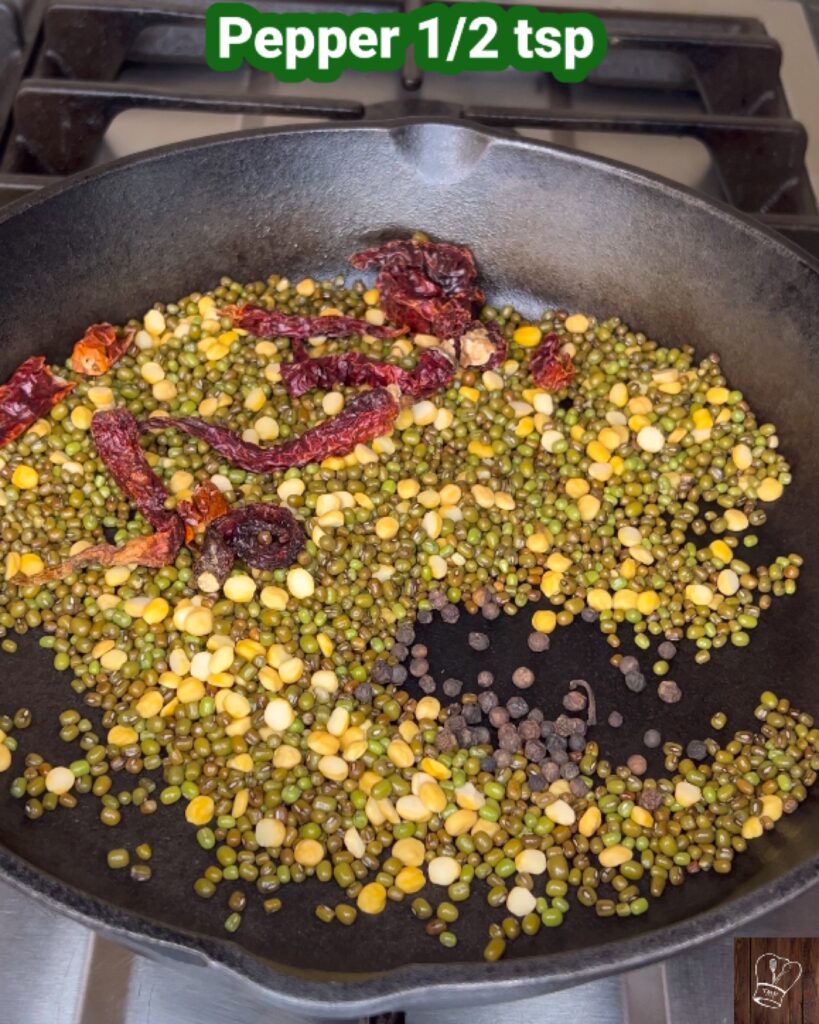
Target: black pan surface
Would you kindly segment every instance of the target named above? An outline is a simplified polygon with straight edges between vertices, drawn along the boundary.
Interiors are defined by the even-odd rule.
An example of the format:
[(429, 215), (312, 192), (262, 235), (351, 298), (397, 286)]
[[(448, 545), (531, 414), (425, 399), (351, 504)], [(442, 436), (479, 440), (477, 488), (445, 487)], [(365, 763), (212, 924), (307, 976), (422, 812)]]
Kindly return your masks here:
[[(819, 710), (814, 675), (819, 646), (815, 611), (819, 597), (813, 538), (819, 503), (819, 267), (787, 242), (700, 196), (617, 165), (451, 122), (415, 122), (263, 131), (171, 147), (73, 179), (0, 214), (0, 379), (32, 352), (63, 360), (86, 324), (95, 320), (124, 321), (157, 301), (215, 285), (223, 273), (251, 281), (275, 271), (328, 277), (346, 269), (346, 256), (369, 243), (419, 229), (472, 247), (491, 301), (513, 303), (531, 316), (552, 305), (620, 316), (665, 344), (692, 343), (700, 354), (718, 350), (733, 384), (745, 390), (754, 408), (775, 421), (796, 479), (771, 514), (758, 557), (796, 550), (807, 558), (797, 597), (774, 602), (748, 651), (725, 651), (701, 669), (682, 653), (673, 669), (686, 697), (674, 707), (626, 692), (596, 628), (578, 624), (554, 638), (550, 652), (533, 656), (525, 646), (529, 614), (491, 622), (492, 648), (480, 656), (467, 647), (468, 615), (454, 628), (435, 623), (421, 632), (439, 680), (454, 673), (471, 685), (479, 668), (489, 666), (508, 689), (512, 668), (528, 662), (539, 680), (529, 693), (546, 712), (556, 712), (570, 679), (582, 676), (594, 682), (602, 721), (615, 706), (626, 718), (622, 730), (598, 729), (602, 751), (617, 762), (639, 749), (643, 730), (654, 725), (669, 739), (703, 738), (714, 710), (726, 710), (732, 730), (750, 726), (758, 692), (771, 687), (813, 713)], [(523, 997), (665, 956), (739, 924), (799, 893), (819, 876), (819, 820), (816, 797), (742, 857), (731, 877), (698, 877), (656, 903), (643, 919), (601, 921), (578, 905), (562, 928), (514, 943), (506, 960), (490, 966), (480, 960), (490, 913), (480, 898), (463, 907), (455, 951), (443, 951), (402, 906), (347, 930), (312, 919), (309, 908), (323, 899), (320, 884), (285, 891), (285, 908), (266, 918), (253, 895), (236, 939), (225, 939), (226, 892), (207, 904), (193, 897), (191, 883), (208, 861), (177, 809), (144, 818), (134, 811), (114, 833), (96, 822), (95, 801), (31, 824), (3, 785), (0, 790), (0, 871), (38, 897), (150, 954), (202, 961), (243, 974), (275, 1004), (325, 1015)], [(36, 720), (20, 746), (59, 759), (56, 715), (75, 703), (66, 678), (52, 671), (48, 654), (26, 635), (16, 656), (0, 662), (0, 710), (31, 706)], [(105, 868), (105, 850), (144, 841), (154, 845), (155, 875), (141, 887)]]

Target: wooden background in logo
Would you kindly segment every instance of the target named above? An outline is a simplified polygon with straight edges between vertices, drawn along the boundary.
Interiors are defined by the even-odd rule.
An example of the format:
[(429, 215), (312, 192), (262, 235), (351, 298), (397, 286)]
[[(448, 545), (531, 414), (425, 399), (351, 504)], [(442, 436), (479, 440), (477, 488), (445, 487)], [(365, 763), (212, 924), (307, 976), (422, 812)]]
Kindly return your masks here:
[[(819, 1024), (819, 938), (736, 938), (734, 944), (734, 1024)], [(752, 1000), (756, 983), (755, 964), (759, 955), (770, 953), (802, 964), (802, 976), (787, 993), (780, 1009), (763, 1007)]]

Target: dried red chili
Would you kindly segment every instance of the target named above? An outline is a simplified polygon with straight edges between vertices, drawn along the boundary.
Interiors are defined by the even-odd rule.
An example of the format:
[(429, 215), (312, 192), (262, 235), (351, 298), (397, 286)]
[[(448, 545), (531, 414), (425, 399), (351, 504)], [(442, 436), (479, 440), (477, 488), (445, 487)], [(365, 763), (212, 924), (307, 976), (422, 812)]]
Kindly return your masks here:
[(108, 322), (89, 325), (84, 336), (75, 344), (71, 358), (71, 366), (75, 372), (88, 376), (98, 376), (107, 372), (125, 353), (133, 342), (135, 330), (129, 327), (119, 336), (115, 327)]
[(440, 350), (429, 349), (423, 352), (410, 374), (411, 380), (405, 392), (415, 398), (425, 397), (449, 386), (454, 377), (455, 368), (451, 360), (446, 353)]
[(91, 431), (101, 458), (117, 485), (131, 500), (145, 519), (155, 528), (153, 534), (132, 539), (120, 547), (103, 543), (89, 547), (56, 566), (27, 579), (28, 583), (40, 583), (63, 578), (80, 566), (92, 563), (106, 565), (136, 564), (157, 568), (173, 563), (185, 538), (185, 525), (177, 513), (164, 507), (168, 496), (164, 485), (151, 468), (140, 446), (139, 426), (131, 413), (124, 409), (114, 409), (97, 413), (92, 420)]
[(443, 316), (460, 316), (462, 324), (471, 320), (484, 301), (484, 294), (475, 284), (477, 272), (472, 254), (467, 248), (450, 244), (411, 239), (394, 241), (354, 254), (349, 260), (359, 270), (376, 268), (378, 272), (376, 282), (380, 295), (380, 306), (391, 320), (408, 324), (416, 332), (431, 333), (440, 338), (444, 336), (436, 322)]
[(333, 456), (342, 456), (350, 453), (358, 443), (365, 443), (390, 430), (399, 411), (399, 404), (392, 388), (381, 387), (366, 392), (351, 399), (341, 413), (325, 420), (298, 437), (268, 448), (263, 448), (244, 440), (235, 431), (192, 417), (164, 417), (147, 419), (141, 428), (150, 430), (175, 428), (204, 441), (230, 463), (249, 472), (262, 474), (297, 466), (302, 466)]
[(557, 392), (569, 386), (575, 378), (576, 372), (569, 354), (561, 352), (561, 338), (553, 332), (546, 335), (532, 355), (530, 361), (530, 370), (535, 383), (540, 387), (552, 392)]
[(411, 372), (395, 364), (374, 360), (358, 352), (353, 352), (316, 358), (307, 357), (281, 366), (281, 374), (286, 388), (291, 397), (299, 397), (317, 388), (327, 390), (340, 386), (378, 386), (397, 385), (403, 394), (416, 398), (425, 397), (447, 386), (455, 375), (452, 362), (444, 352), (426, 349)]
[(5, 446), (26, 431), (28, 427), (57, 404), (74, 388), (75, 384), (54, 376), (41, 355), (28, 359), (17, 368), (7, 383), (0, 387), (0, 448)]
[(222, 312), (230, 316), (236, 325), (258, 337), (266, 338), (285, 337), (301, 340), (321, 336), (339, 338), (366, 334), (381, 340), (387, 340), (398, 337), (405, 332), (403, 327), (398, 328), (374, 325), (364, 320), (341, 315), (315, 316), (302, 316), (267, 310), (250, 305), (236, 307), (226, 307)]
[(182, 521), (177, 519), (165, 530), (157, 531), (150, 535), (133, 538), (120, 547), (104, 543), (89, 547), (64, 561), (33, 576), (17, 576), (13, 582), (23, 585), (36, 585), (64, 578), (82, 566), (93, 563), (103, 566), (126, 565), (140, 565), (153, 568), (159, 568), (173, 563), (181, 545), (184, 532)]
[(292, 563), (303, 547), (306, 539), (304, 528), (288, 509), (270, 504), (254, 503), (233, 510), (212, 521), (206, 528), (200, 555), (194, 567), (194, 577), (201, 589), (212, 592), (218, 589), (226, 580), (237, 557), (248, 565), (261, 570), (272, 570)]
[(101, 458), (117, 485), (134, 504), (145, 519), (157, 530), (167, 529), (173, 521), (179, 520), (178, 515), (165, 507), (168, 496), (165, 486), (150, 466), (140, 445), (140, 426), (129, 411), (121, 408), (98, 412), (92, 419), (91, 432)]
[(184, 500), (177, 501), (176, 510), (185, 522), (185, 542), (190, 542), (206, 527), (213, 521), (227, 513), (230, 507), (221, 491), (210, 481), (204, 481), (197, 486), (192, 495), (190, 501)]

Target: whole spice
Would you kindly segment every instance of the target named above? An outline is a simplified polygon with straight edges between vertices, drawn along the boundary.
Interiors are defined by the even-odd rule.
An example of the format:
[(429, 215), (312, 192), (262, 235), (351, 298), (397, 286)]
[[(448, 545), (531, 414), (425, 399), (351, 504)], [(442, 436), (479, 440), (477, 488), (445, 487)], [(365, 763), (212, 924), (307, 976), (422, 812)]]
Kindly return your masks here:
[(507, 354), (507, 342), (497, 324), (473, 319), (464, 320), (459, 311), (442, 313), (434, 322), (434, 331), (441, 341), (441, 348), (447, 353), (462, 367), (478, 367), (484, 370), (491, 370), (502, 364)]
[[(586, 721), (589, 726), (594, 726), (597, 724), (596, 707), (596, 700), (592, 689), (589, 683), (583, 679), (575, 679), (570, 681), (569, 685), (570, 691), (575, 691), (579, 688), (585, 690), (588, 708)], [(581, 710), (577, 707), (571, 708), (567, 707), (568, 710)]]
[(557, 392), (570, 386), (575, 378), (576, 372), (570, 355), (561, 351), (562, 339), (555, 333), (551, 332), (544, 336), (539, 345), (532, 354), (529, 365), (532, 378), (539, 387), (551, 392)]
[(642, 692), (646, 686), (646, 680), (644, 675), (638, 671), (630, 671), (625, 676), (625, 684), (630, 691), (636, 693)]
[(54, 376), (51, 370), (46, 366), (44, 357), (36, 356), (28, 359), (18, 367), (7, 383), (0, 387), (0, 447), (4, 447), (22, 434), (38, 419), (60, 402), (75, 386), (73, 382), (68, 382)]
[(534, 673), (526, 666), (520, 666), (513, 671), (512, 678), (512, 682), (514, 686), (520, 689), (527, 689), (533, 685), (535, 681)]
[(156, 531), (151, 535), (135, 537), (119, 547), (105, 543), (89, 546), (58, 564), (31, 575), (15, 577), (15, 581), (23, 585), (37, 585), (62, 579), (86, 565), (117, 566), (139, 565), (152, 568), (160, 568), (172, 564), (182, 545), (185, 533), (184, 526), (179, 519), (174, 519), (166, 529)]
[(26, 582), (35, 584), (63, 578), (83, 565), (94, 563), (110, 566), (135, 564), (158, 568), (173, 563), (185, 537), (185, 527), (178, 514), (166, 508), (167, 491), (148, 463), (139, 443), (139, 427), (133, 416), (125, 408), (98, 412), (91, 422), (91, 431), (102, 461), (118, 486), (129, 497), (143, 517), (156, 530), (152, 535), (134, 538), (121, 547), (106, 544), (92, 545), (57, 565), (32, 575)]
[(484, 295), (476, 285), (477, 273), (473, 256), (467, 248), (446, 243), (433, 243), (423, 238), (391, 241), (353, 255), (349, 260), (356, 269), (376, 268), (378, 272), (376, 283), (380, 296), (380, 303), (389, 318), (398, 323), (405, 323), (416, 332), (433, 334), (439, 337), (451, 336), (453, 317), (462, 324), (473, 319), (474, 312), (483, 304)]
[(350, 399), (342, 412), (321, 422), (301, 436), (269, 448), (264, 448), (245, 440), (230, 429), (190, 417), (173, 417), (151, 418), (143, 422), (142, 430), (178, 429), (204, 441), (233, 465), (250, 472), (268, 473), (294, 466), (302, 466), (333, 456), (347, 455), (356, 447), (390, 431), (399, 410), (398, 401), (390, 388), (377, 388)]
[(657, 690), (659, 698), (666, 703), (676, 703), (681, 700), (682, 692), (678, 684), (672, 680), (666, 679), (659, 684)]
[(85, 376), (99, 376), (108, 372), (128, 350), (132, 343), (136, 333), (133, 328), (126, 328), (120, 333), (109, 322), (89, 325), (82, 339), (75, 344), (71, 358), (71, 366), (74, 371)]
[(221, 516), (210, 523), (205, 530), (201, 552), (194, 568), (194, 575), (200, 588), (207, 591), (215, 591), (225, 582), (237, 557), (253, 568), (270, 570), (292, 563), (303, 546), (305, 539), (303, 527), (288, 509), (269, 504), (256, 503), (243, 506)]
[(354, 336), (369, 335), (378, 339), (393, 339), (404, 333), (404, 328), (373, 325), (368, 321), (340, 315), (325, 315), (313, 316), (291, 315), (275, 310), (267, 310), (251, 305), (224, 308), (223, 313), (231, 317), (236, 325), (261, 338), (287, 337), (300, 340), (316, 337), (344, 338)]
[(358, 352), (353, 352), (316, 358), (304, 358), (282, 365), (280, 373), (290, 397), (299, 397), (316, 388), (328, 390), (338, 386), (377, 386), (396, 385), (402, 394), (415, 398), (424, 398), (448, 386), (454, 377), (453, 363), (441, 350), (430, 349), (423, 351), (415, 368), (409, 372), (398, 365), (372, 359)]
[(224, 496), (217, 486), (208, 480), (201, 483), (197, 486), (189, 500), (181, 500), (177, 502), (176, 511), (184, 520), (185, 528), (186, 542), (190, 542), (212, 522), (228, 512), (229, 506)]
[(177, 513), (165, 508), (168, 495), (165, 486), (151, 468), (140, 446), (140, 429), (134, 417), (125, 409), (119, 408), (96, 413), (91, 423), (91, 432), (103, 463), (117, 485), (135, 505), (140, 513), (155, 530), (164, 530), (180, 520)]

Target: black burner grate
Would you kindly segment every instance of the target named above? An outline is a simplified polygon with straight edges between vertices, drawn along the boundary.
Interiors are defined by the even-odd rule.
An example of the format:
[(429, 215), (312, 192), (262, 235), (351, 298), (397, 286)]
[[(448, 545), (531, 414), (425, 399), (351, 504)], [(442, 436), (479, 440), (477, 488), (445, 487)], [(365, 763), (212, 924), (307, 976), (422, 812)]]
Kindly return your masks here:
[[(433, 99), (428, 92), (429, 81), (409, 58), (384, 98), (368, 102), (334, 86), (305, 84), (296, 96), (279, 90), (268, 94), (230, 91), (224, 77), (209, 72), (207, 92), (134, 82), (128, 69), (202, 64), (205, 4), (169, 6), (167, 2), (140, 3), (119, 0), (34, 0), (18, 13), (17, 0), (0, 0), (0, 191), (1, 202), (94, 164), (107, 129), (118, 114), (139, 108), (269, 116), (287, 120), (380, 118), (424, 114), (442, 114), (509, 129), (545, 129), (576, 134), (610, 132), (698, 139), (711, 154), (721, 196), (739, 209), (757, 216), (819, 256), (819, 215), (805, 165), (806, 131), (790, 114), (779, 76), (781, 57), (779, 45), (756, 19), (598, 11), (609, 33), (609, 56), (584, 84), (539, 86), (531, 74), (504, 72), (503, 102), (480, 103), (466, 81), (457, 98)], [(283, 11), (312, 10), (325, 6), (347, 11), (392, 11), (415, 6), (418, 0), (370, 0), (356, 5), (330, 0), (284, 0), (256, 6)], [(649, 112), (634, 106), (632, 98), (651, 93), (656, 101)]]

